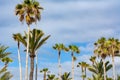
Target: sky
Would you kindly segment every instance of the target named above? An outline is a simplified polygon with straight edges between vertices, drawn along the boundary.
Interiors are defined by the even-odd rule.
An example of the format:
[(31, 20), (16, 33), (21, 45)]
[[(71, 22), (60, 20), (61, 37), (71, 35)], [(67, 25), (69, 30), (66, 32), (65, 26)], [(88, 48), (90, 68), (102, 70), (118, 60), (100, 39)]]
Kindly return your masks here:
[[(41, 19), (39, 23), (38, 21), (37, 27), (33, 24), (32, 26), (31, 24), (31, 31), (33, 28), (37, 28), (41, 29), (45, 34), (45, 36), (50, 35), (52, 36), (47, 40), (47, 43), (40, 48), (38, 52), (38, 65), (39, 65), (38, 69), (39, 71), (43, 68), (47, 67), (52, 73), (56, 74), (58, 73), (57, 64), (57, 51), (53, 50), (52, 47), (55, 43), (62, 43), (66, 45), (67, 46), (71, 44), (74, 44), (78, 46), (81, 51), (81, 53), (77, 55), (74, 55), (77, 57), (77, 61), (75, 62), (75, 66), (78, 62), (83, 61), (89, 62), (90, 64), (89, 59), (92, 54), (93, 56), (93, 52), (94, 48), (93, 43), (98, 39), (102, 37), (106, 37), (107, 38), (112, 37), (120, 39), (120, 10), (120, 0), (37, 0), (41, 3), (40, 4), (44, 9), (41, 13)], [(0, 0), (0, 11), (1, 9), (0, 16), (0, 43), (9, 47), (8, 51), (12, 52), (11, 57), (13, 58), (14, 62), (9, 64), (9, 68), (11, 72), (14, 76), (13, 76), (12, 80), (19, 80), (19, 72), (17, 56), (17, 46), (16, 42), (12, 39), (12, 34), (20, 32), (21, 33), (25, 33), (23, 32), (27, 30), (27, 26), (24, 22), (23, 24), (19, 22), (19, 20), (17, 16), (15, 16), (15, 7), (17, 4), (22, 2), (22, 0)], [(62, 72), (66, 72), (64, 71), (70, 72), (71, 70), (71, 58), (70, 53), (66, 53), (62, 52), (61, 58), (62, 68), (63, 68)], [(23, 70), (23, 75), (24, 77), (25, 69), (25, 53), (23, 52), (24, 48), (24, 46), (22, 46), (21, 51), (21, 55)], [(80, 69), (76, 68), (75, 69), (75, 80), (79, 80), (80, 74)], [(115, 58), (116, 69), (120, 69), (120, 65), (119, 60), (120, 60), (117, 56), (117, 58)], [(42, 76), (44, 76), (40, 73), (38, 73), (38, 77), (42, 80)], [(116, 73), (120, 73), (120, 71), (116, 71)], [(90, 72), (88, 72), (89, 77), (90, 76)], [(109, 75), (111, 75), (110, 72)]]

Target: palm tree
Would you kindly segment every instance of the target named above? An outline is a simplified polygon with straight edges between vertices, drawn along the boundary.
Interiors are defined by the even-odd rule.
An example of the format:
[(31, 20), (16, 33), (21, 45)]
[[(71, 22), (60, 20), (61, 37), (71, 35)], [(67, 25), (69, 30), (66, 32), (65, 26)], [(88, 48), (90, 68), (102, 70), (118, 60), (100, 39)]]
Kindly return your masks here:
[(71, 78), (69, 78), (70, 74), (70, 72), (68, 73), (66, 72), (61, 76), (62, 80), (71, 80)]
[(74, 80), (74, 53), (75, 53), (79, 54), (80, 52), (79, 48), (75, 45), (69, 45), (69, 50), (71, 51), (72, 63), (72, 80)]
[(104, 80), (106, 80), (106, 73), (105, 69), (106, 71), (105, 66), (105, 58), (109, 55), (108, 48), (108, 44), (106, 38), (102, 37), (101, 39), (98, 39), (98, 41), (94, 43), (95, 47), (94, 53), (99, 57), (101, 57), (103, 61), (104, 71)]
[(85, 80), (86, 76), (86, 68), (90, 67), (88, 66), (90, 65), (85, 62), (79, 62), (77, 66), (77, 67), (81, 67), (82, 75), (83, 80)]
[(48, 71), (49, 73), (48, 68), (45, 68), (39, 71), (42, 73), (44, 73), (43, 80), (46, 80), (47, 73)]
[(120, 75), (118, 75), (117, 78), (117, 80), (120, 80)]
[[(34, 30), (30, 31), (29, 38), (29, 45), (30, 43), (29, 47), (29, 51), (30, 55), (29, 53), (30, 59), (30, 74), (29, 79), (32, 80), (33, 80), (34, 66), (34, 61), (36, 49), (37, 51), (46, 41), (50, 36), (51, 35), (49, 35), (45, 37), (44, 36), (43, 38), (44, 34), (41, 30), (36, 29), (32, 29)], [(28, 38), (27, 33), (25, 33), (25, 36), (22, 36), (21, 33), (18, 37), (18, 39), (26, 48), (27, 46), (27, 36)]]
[(115, 71), (115, 69), (114, 58), (117, 53), (119, 53), (120, 47), (120, 41), (118, 39), (110, 38), (108, 39), (109, 47), (109, 52), (112, 57), (112, 61), (113, 69), (113, 80), (116, 80)]
[(17, 4), (15, 10), (15, 14), (19, 16), (19, 19), (22, 23), (24, 20), (24, 18), (28, 26), (33, 23), (36, 23), (38, 19), (38, 21), (39, 21), (41, 17), (41, 13), (40, 10), (44, 10), (43, 9), (40, 5), (38, 1), (34, 0), (24, 0), (21, 4)]
[(95, 63), (96, 57), (97, 56), (91, 56), (91, 58), (89, 59), (92, 63), (93, 65)]
[(11, 73), (7, 71), (7, 67), (9, 62), (12, 62), (12, 59), (7, 56), (12, 53), (8, 52), (5, 51), (9, 48), (2, 45), (0, 45), (0, 62), (4, 62), (5, 64), (3, 68), (1, 69), (0, 70), (0, 80), (8, 80), (13, 76), (10, 74)]
[(6, 57), (2, 59), (2, 63), (3, 61), (5, 63), (5, 67), (7, 67), (9, 62), (10, 62), (14, 61), (10, 58), (8, 57)]
[(53, 74), (49, 74), (47, 75), (48, 79), (46, 80), (54, 80), (55, 79), (55, 75)]
[(13, 76), (13, 74), (12, 76), (10, 72), (5, 72), (0, 78), (0, 80), (10, 80)]
[(44, 9), (40, 6), (39, 2), (38, 2), (35, 0), (23, 0), (25, 1), (21, 4), (17, 4), (15, 10), (16, 15), (20, 16), (19, 17), (19, 19), (22, 23), (24, 20), (25, 19), (28, 26), (28, 33), (27, 46), (26, 61), (26, 73), (25, 80), (28, 80), (28, 56), (29, 54), (28, 55), (29, 51), (28, 48), (29, 50), (29, 36), (30, 28), (30, 24), (35, 23), (38, 21), (36, 20), (40, 20), (40, 16), (41, 18), (40, 13), (41, 15), (40, 10)]
[(9, 48), (2, 45), (0, 45), (0, 61), (4, 58), (11, 54), (10, 52), (6, 52), (6, 50)]
[(16, 40), (19, 38), (17, 38), (19, 34), (13, 34), (13, 37), (15, 41), (17, 41), (18, 52), (18, 56), (19, 66), (20, 76), (20, 80), (22, 80), (22, 68), (21, 63), (20, 50), (20, 44), (19, 40)]
[(68, 48), (65, 47), (64, 44), (60, 43), (61, 44), (55, 44), (53, 47), (53, 49), (58, 50), (58, 62), (59, 74), (58, 73), (59, 77), (59, 80), (61, 80), (61, 67), (60, 60), (61, 52), (62, 50), (67, 51), (68, 51)]
[[(104, 68), (102, 59), (101, 58), (100, 62), (95, 61), (95, 64), (92, 64), (92, 65), (88, 67), (88, 70), (92, 72), (93, 74), (94, 72), (93, 77), (94, 78), (99, 78), (99, 80), (103, 80), (104, 78), (103, 79), (104, 75), (103, 77), (104, 72)], [(110, 65), (108, 60), (106, 63), (105, 61), (105, 65), (106, 69), (105, 67), (106, 71), (105, 69), (106, 72), (110, 70), (112, 67), (111, 63)], [(97, 79), (92, 79), (95, 80)]]

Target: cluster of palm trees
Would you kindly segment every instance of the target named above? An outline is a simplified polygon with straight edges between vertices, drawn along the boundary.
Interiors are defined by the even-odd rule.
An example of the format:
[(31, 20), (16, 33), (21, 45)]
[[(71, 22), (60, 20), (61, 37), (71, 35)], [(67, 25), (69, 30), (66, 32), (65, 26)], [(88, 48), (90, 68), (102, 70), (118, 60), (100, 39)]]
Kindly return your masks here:
[(105, 65), (106, 67), (105, 63), (105, 60), (107, 56), (111, 57), (112, 59), (113, 73), (113, 80), (116, 80), (115, 68), (114, 61), (114, 57), (119, 55), (120, 47), (120, 41), (118, 39), (112, 38), (107, 39), (104, 37), (101, 38), (97, 40), (99, 41), (95, 42), (94, 46), (95, 44), (95, 48), (94, 52), (99, 58), (100, 56), (103, 61), (104, 71), (104, 80), (106, 80), (106, 72)]
[[(41, 18), (41, 10), (43, 9), (40, 5), (38, 1), (34, 0), (24, 0), (21, 4), (17, 4), (15, 10), (16, 15), (20, 16), (19, 17), (19, 19), (21, 22), (25, 21), (28, 26), (28, 32), (24, 32), (26, 33), (23, 35), (22, 35), (19, 33), (13, 34), (13, 38), (18, 42), (18, 57), (19, 61), (20, 73), (20, 80), (22, 80), (22, 73), (21, 66), (20, 53), (19, 46), (20, 48), (20, 43), (21, 43), (26, 47), (25, 52), (26, 50), (26, 71), (25, 80), (28, 80), (28, 59), (30, 56), (30, 73), (29, 80), (33, 80), (34, 68), (34, 59), (37, 54), (37, 50), (43, 45), (50, 36), (51, 35), (49, 35), (45, 37), (42, 36), (44, 36), (44, 32), (42, 30), (36, 29), (30, 30), (30, 25), (33, 23), (37, 24), (37, 20), (38, 22)], [(36, 73), (35, 80), (37, 80), (37, 62), (36, 65)]]
[[(51, 72), (47, 69), (49, 68), (42, 68), (44, 69), (40, 70), (40, 73), (43, 73), (43, 80), (59, 80), (59, 78), (57, 78), (55, 74), (50, 74)], [(65, 72), (65, 73), (61, 75), (61, 80), (71, 80), (73, 78), (70, 78), (70, 72), (68, 73), (69, 72)]]
[(79, 54), (80, 53), (80, 49), (75, 45), (69, 45), (69, 47), (66, 47), (64, 44), (60, 43), (61, 44), (56, 44), (53, 46), (53, 50), (54, 49), (58, 51), (58, 61), (59, 75), (59, 80), (61, 80), (61, 71), (62, 71), (60, 62), (61, 50), (69, 52), (68, 51), (72, 52), (71, 53), (72, 61), (72, 80), (74, 80), (74, 61), (76, 60), (76, 56), (75, 58), (74, 53), (78, 53)]

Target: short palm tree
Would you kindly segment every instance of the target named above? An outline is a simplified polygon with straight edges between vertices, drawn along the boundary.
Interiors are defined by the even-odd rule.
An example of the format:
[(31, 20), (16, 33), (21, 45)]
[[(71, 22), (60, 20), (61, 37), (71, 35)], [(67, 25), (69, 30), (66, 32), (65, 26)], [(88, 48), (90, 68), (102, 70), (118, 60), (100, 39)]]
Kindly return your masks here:
[(117, 78), (117, 80), (120, 80), (120, 75), (118, 75)]
[(43, 80), (48, 80), (46, 78), (48, 70), (48, 68), (45, 68), (39, 71), (42, 73), (44, 73)]
[(82, 76), (83, 80), (85, 80), (86, 76), (87, 76), (86, 73), (86, 68), (90, 67), (88, 66), (90, 65), (85, 62), (79, 62), (77, 66), (77, 67), (81, 67), (82, 74), (81, 78)]
[[(44, 35), (43, 31), (36, 29), (32, 29), (34, 30), (30, 31), (29, 40), (29, 45), (30, 43), (29, 47), (29, 51), (30, 55), (29, 53), (30, 59), (30, 63), (31, 61), (30, 66), (30, 74), (29, 79), (32, 80), (33, 80), (34, 66), (34, 61), (36, 49), (37, 51), (46, 41), (50, 36), (51, 35), (49, 35), (45, 37), (43, 37)], [(27, 38), (28, 36), (26, 32), (24, 36), (23, 37), (20, 33), (18, 39), (26, 48), (27, 46)]]
[(47, 77), (48, 77), (47, 80), (55, 80), (55, 75), (53, 74), (48, 74)]
[(68, 48), (65, 47), (64, 44), (60, 43), (61, 44), (55, 44), (53, 47), (53, 49), (58, 50), (58, 62), (59, 74), (58, 74), (59, 76), (59, 80), (61, 80), (61, 65), (60, 61), (61, 53), (62, 50), (67, 51), (68, 51)]
[(9, 74), (11, 73), (7, 71), (7, 67), (9, 62), (12, 62), (12, 59), (8, 57), (10, 55), (8, 54), (12, 54), (10, 52), (6, 52), (6, 50), (9, 48), (2, 45), (0, 45), (0, 62), (4, 62), (5, 64), (3, 68), (1, 69), (0, 70), (0, 80), (10, 80), (8, 79), (12, 78), (13, 75)]
[(19, 40), (16, 39), (19, 39), (16, 37), (20, 37), (18, 35), (20, 34), (13, 34), (13, 38), (16, 42), (17, 41), (18, 53), (18, 57), (19, 65), (20, 76), (20, 80), (22, 80), (22, 67), (21, 62), (20, 49), (20, 44)]
[(70, 74), (70, 72), (68, 73), (66, 72), (61, 76), (62, 80), (71, 80), (71, 78), (69, 78)]
[(29, 50), (29, 36), (30, 28), (30, 24), (35, 23), (38, 21), (36, 20), (40, 20), (41, 14), (40, 10), (44, 9), (40, 6), (39, 2), (38, 2), (35, 0), (24, 0), (21, 4), (17, 4), (15, 10), (16, 15), (20, 16), (19, 17), (19, 19), (22, 23), (25, 19), (27, 26), (28, 24), (28, 32), (27, 47), (26, 62), (26, 73), (25, 80), (28, 80), (28, 56), (29, 54), (28, 55), (29, 51), (28, 48)]
[[(91, 71), (93, 73), (93, 78), (99, 78), (100, 80), (103, 80), (104, 79), (104, 66), (103, 66), (103, 62), (101, 58), (100, 62), (97, 61), (95, 62), (96, 63), (91, 65), (91, 66), (88, 67), (88, 70)], [(106, 72), (109, 71), (112, 68), (112, 64), (109, 64), (109, 61), (105, 62), (105, 66), (106, 68), (105, 68), (106, 70), (105, 70)], [(93, 80), (94, 80), (94, 79)], [(96, 80), (96, 79), (95, 80)]]
[(72, 63), (72, 80), (74, 80), (74, 53), (75, 53), (79, 54), (80, 52), (79, 48), (75, 45), (69, 45), (69, 51), (71, 51)]
[(5, 72), (0, 78), (0, 80), (10, 80), (13, 76), (13, 74), (12, 76), (10, 72)]

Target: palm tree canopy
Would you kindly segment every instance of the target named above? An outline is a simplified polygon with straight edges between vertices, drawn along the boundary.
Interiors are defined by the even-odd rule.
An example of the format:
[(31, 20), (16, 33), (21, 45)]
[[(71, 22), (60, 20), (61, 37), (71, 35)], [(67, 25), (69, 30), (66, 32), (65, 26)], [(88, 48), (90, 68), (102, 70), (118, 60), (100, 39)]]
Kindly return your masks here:
[(91, 56), (91, 58), (89, 59), (94, 65), (95, 59), (96, 61), (96, 56)]
[(29, 25), (32, 24), (32, 23), (38, 21), (36, 20), (40, 20), (41, 14), (40, 10), (44, 9), (40, 6), (39, 2), (38, 2), (35, 0), (24, 0), (21, 4), (17, 4), (15, 10), (15, 14), (19, 16), (19, 19), (22, 23), (25, 18), (27, 24)]
[[(104, 70), (103, 69), (103, 62), (101, 58), (100, 62), (96, 62), (95, 64), (92, 64), (92, 66), (89, 66), (88, 70), (94, 73), (95, 74), (101, 76), (99, 77), (103, 77)], [(110, 70), (112, 68), (112, 64), (111, 63), (110, 65), (108, 60), (106, 63), (105, 61), (106, 72)]]
[(69, 45), (69, 48), (71, 51), (79, 54), (80, 53), (80, 49), (75, 45)]
[(0, 75), (0, 80), (10, 80), (13, 76), (13, 74), (12, 76), (10, 72), (5, 72), (1, 77)]
[(95, 47), (94, 53), (99, 57), (103, 58), (104, 60), (108, 54), (109, 56), (108, 48), (108, 44), (106, 38), (102, 37), (103, 38), (98, 39), (98, 41), (94, 43)]
[[(99, 38), (97, 42), (95, 42), (94, 46), (95, 44), (95, 48), (94, 53), (98, 55), (98, 58), (100, 55), (103, 59), (104, 58), (108, 55), (117, 56), (118, 55), (119, 56), (120, 45), (120, 41), (118, 39), (112, 38), (107, 39), (103, 37), (100, 39)], [(113, 52), (113, 50), (114, 50), (114, 51)]]
[[(109, 51), (109, 53), (113, 53), (111, 54), (112, 56), (115, 55), (113, 56), (118, 55), (120, 48), (120, 41), (117, 39), (113, 38), (109, 38), (108, 41), (109, 47), (108, 45), (109, 49), (108, 47)], [(114, 52), (110, 51), (113, 50), (114, 50)]]
[(57, 44), (57, 42), (53, 47), (53, 49), (60, 51), (62, 50), (66, 51), (70, 50), (69, 49), (65, 47), (65, 45), (61, 43)]
[(71, 78), (69, 78), (70, 74), (70, 72), (68, 73), (66, 72), (61, 76), (62, 80), (71, 80)]
[(46, 80), (54, 80), (55, 76), (54, 74), (48, 74), (47, 77), (48, 75), (48, 79)]
[(83, 69), (84, 68), (90, 67), (88, 66), (90, 65), (85, 62), (79, 62), (77, 66), (77, 67), (81, 67), (82, 71), (83, 72), (84, 72)]
[[(41, 47), (46, 41), (50, 36), (51, 35), (49, 35), (45, 37), (44, 36), (43, 38), (44, 34), (42, 30), (34, 29), (31, 31), (30, 30), (29, 39), (29, 51), (30, 55), (35, 55), (35, 51)], [(17, 38), (16, 36), (17, 40), (19, 40), (26, 48), (27, 46), (27, 38), (28, 36), (26, 32), (25, 31), (25, 35), (23, 37), (20, 33), (14, 34), (13, 35), (13, 36), (17, 35)]]
[(13, 61), (11, 58), (7, 57), (6, 57), (2, 59), (2, 63), (3, 62), (7, 64), (10, 62), (14, 62)]
[(43, 68), (45, 69), (40, 70), (40, 72), (47, 72), (48, 70), (48, 68)]
[(9, 48), (2, 45), (0, 45), (0, 60), (1, 60), (6, 57), (10, 54), (12, 53), (8, 52), (5, 51)]

